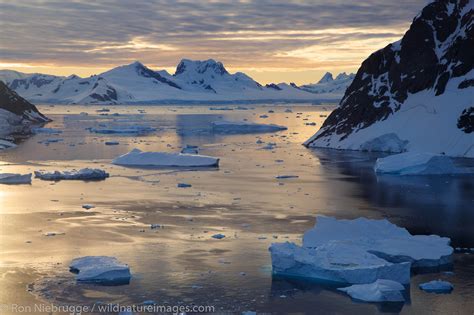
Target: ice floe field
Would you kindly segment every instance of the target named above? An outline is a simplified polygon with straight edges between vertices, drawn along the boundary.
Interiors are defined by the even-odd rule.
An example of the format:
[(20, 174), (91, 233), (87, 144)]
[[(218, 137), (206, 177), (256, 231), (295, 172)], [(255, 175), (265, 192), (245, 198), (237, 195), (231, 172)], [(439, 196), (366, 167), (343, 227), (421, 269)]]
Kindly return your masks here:
[[(0, 174), (33, 174), (31, 178), (4, 176), (5, 184), (0, 184), (0, 236), (2, 249), (0, 255), (0, 303), (33, 304), (40, 301), (64, 305), (111, 303), (127, 304), (154, 303), (162, 305), (191, 304), (215, 306), (216, 311), (301, 312), (352, 314), (373, 314), (388, 312), (427, 314), (473, 313), (474, 261), (474, 184), (473, 176), (402, 176), (374, 171), (375, 160), (387, 154), (304, 148), (301, 144), (314, 133), (334, 107), (329, 105), (156, 106), (43, 106), (39, 110), (54, 120), (27, 139), (17, 139), (17, 148), (0, 151)], [(289, 242), (302, 246), (304, 233), (314, 227), (317, 214), (342, 219), (386, 219), (414, 235), (433, 234), (451, 238), (453, 248), (452, 265), (428, 270), (405, 271), (409, 289), (401, 293), (399, 284), (387, 280), (366, 284), (358, 282), (350, 289), (338, 290), (342, 285), (272, 275), (271, 244)], [(123, 281), (117, 286), (101, 286), (84, 280), (95, 280), (107, 273), (112, 266)], [(85, 256), (112, 256), (117, 259), (99, 259), (103, 269), (87, 269), (91, 259), (73, 260)], [(373, 248), (392, 239), (364, 239), (364, 250)], [(456, 158), (452, 166), (470, 169), (472, 162)], [(389, 303), (361, 303), (356, 299), (386, 299)], [(353, 244), (344, 243), (327, 246), (343, 250)], [(181, 152), (200, 155), (198, 159), (180, 155)], [(429, 293), (438, 290), (452, 290), (450, 294)], [(411, 255), (424, 255), (411, 247)], [(401, 167), (386, 162), (390, 170)], [(150, 151), (169, 154), (143, 154)], [(309, 262), (302, 252), (302, 263)]]

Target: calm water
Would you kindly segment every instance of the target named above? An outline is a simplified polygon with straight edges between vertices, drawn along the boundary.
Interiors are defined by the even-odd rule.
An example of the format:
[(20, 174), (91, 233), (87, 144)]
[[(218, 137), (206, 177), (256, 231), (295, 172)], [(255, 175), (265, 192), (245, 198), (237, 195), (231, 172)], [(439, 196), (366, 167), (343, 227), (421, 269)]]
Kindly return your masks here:
[[(300, 242), (302, 233), (314, 225), (316, 214), (322, 214), (345, 218), (385, 218), (416, 233), (450, 236), (455, 247), (474, 247), (474, 177), (376, 177), (371, 169), (378, 154), (306, 149), (300, 144), (315, 132), (332, 108), (328, 106), (295, 106), (292, 113), (285, 113), (286, 106), (248, 106), (249, 110), (217, 111), (204, 107), (164, 107), (126, 106), (110, 107), (109, 115), (99, 115), (95, 106), (41, 106), (41, 110), (55, 120), (46, 126), (63, 130), (61, 135), (37, 135), (25, 140), (16, 149), (0, 152), (0, 172), (31, 172), (38, 169), (53, 170), (86, 167), (102, 167), (112, 175), (108, 180), (97, 182), (64, 181), (50, 182), (34, 180), (32, 185), (0, 186), (0, 266), (1, 278), (0, 304), (32, 305), (41, 301), (64, 305), (104, 303), (137, 304), (150, 299), (161, 305), (191, 304), (215, 306), (216, 311), (240, 312), (251, 310), (259, 312), (325, 314), (389, 313), (422, 314), (472, 314), (474, 310), (474, 254), (455, 253), (454, 275), (438, 274), (419, 274), (412, 278), (409, 303), (392, 305), (356, 303), (333, 288), (273, 278), (268, 247), (273, 242), (291, 241)], [(186, 144), (200, 145), (200, 153), (222, 158), (218, 170), (181, 170), (124, 168), (110, 164), (111, 159), (134, 148), (150, 151), (178, 151)], [(87, 255), (113, 255), (131, 266), (133, 276), (130, 285), (111, 287), (76, 284), (67, 267), (71, 259)], [(220, 135), (212, 133), (209, 123), (221, 119), (253, 121), (285, 125), (289, 130), (276, 133), (237, 135)], [(93, 134), (85, 129), (101, 125), (116, 126), (140, 124), (158, 128), (158, 132), (142, 137)], [(428, 294), (417, 289), (419, 283), (439, 278), (449, 280), (456, 287), (451, 295)], [(277, 143), (275, 150), (265, 150), (258, 140)], [(276, 180), (276, 175), (298, 175), (296, 179)], [(87, 202), (97, 207), (87, 212), (80, 207)], [(60, 142), (45, 144), (40, 142), (49, 138), (61, 138)], [(226, 239), (217, 240), (210, 238), (215, 233), (226, 234)], [(105, 146), (107, 140), (119, 140), (120, 146)], [(178, 182), (193, 184), (191, 188), (176, 188)], [(471, 160), (457, 160), (464, 166), (473, 167)], [(165, 228), (150, 230), (150, 224), (163, 224)], [(43, 236), (48, 232), (65, 233), (52, 237)], [(315, 121), (317, 127), (304, 125)]]

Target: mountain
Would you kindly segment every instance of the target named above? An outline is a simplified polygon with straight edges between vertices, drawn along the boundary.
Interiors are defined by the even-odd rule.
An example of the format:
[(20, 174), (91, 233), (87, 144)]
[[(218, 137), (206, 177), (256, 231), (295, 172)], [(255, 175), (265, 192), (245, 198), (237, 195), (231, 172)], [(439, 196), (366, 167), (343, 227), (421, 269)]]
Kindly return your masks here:
[(414, 20), (402, 39), (370, 55), (361, 65), (352, 83), (346, 91), (338, 107), (326, 120), (319, 131), (304, 144), (310, 147), (326, 147), (340, 149), (398, 151), (426, 151), (454, 156), (474, 157), (473, 124), (474, 116), (474, 0), (438, 0), (428, 4)]
[(334, 98), (342, 98), (346, 89), (352, 82), (355, 76), (353, 73), (347, 74), (344, 72), (337, 75), (334, 80), (332, 73), (328, 72), (317, 82), (319, 83), (304, 85), (300, 86), (300, 89), (304, 90), (311, 93), (318, 94), (333, 95)]
[(67, 77), (39, 74), (25, 74), (8, 70), (0, 70), (0, 80), (4, 81), (8, 86), (30, 101), (48, 103), (85, 104), (122, 104), (145, 103), (200, 102), (258, 102), (287, 101), (298, 102), (329, 101), (336, 102), (342, 97), (342, 93), (325, 92), (311, 93), (293, 84), (280, 83), (263, 86), (245, 74), (240, 72), (232, 74), (228, 72), (222, 63), (211, 59), (203, 61), (195, 61), (183, 59), (178, 65), (174, 74), (170, 74), (164, 70), (154, 71), (137, 61), (127, 65), (121, 66), (88, 78), (83, 78), (73, 75)]
[(42, 123), (50, 120), (40, 113), (36, 107), (21, 97), (15, 92), (9, 88), (4, 83), (0, 81), (0, 135), (6, 135), (15, 132), (21, 132), (30, 125), (36, 123)]

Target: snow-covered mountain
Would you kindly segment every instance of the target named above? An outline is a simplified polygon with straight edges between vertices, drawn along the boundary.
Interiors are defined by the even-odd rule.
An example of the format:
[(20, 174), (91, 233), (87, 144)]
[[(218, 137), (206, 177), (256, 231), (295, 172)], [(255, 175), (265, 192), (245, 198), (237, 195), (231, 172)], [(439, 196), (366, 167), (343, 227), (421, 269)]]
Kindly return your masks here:
[(320, 130), (304, 144), (308, 147), (326, 147), (340, 149), (398, 151), (425, 151), (455, 156), (474, 157), (474, 0), (454, 0), (444, 1), (438, 0), (428, 4), (414, 20), (409, 29), (400, 41), (393, 43), (369, 56), (362, 64), (354, 80), (345, 93), (339, 107), (327, 119)]
[(328, 72), (317, 82), (318, 83), (305, 85), (300, 86), (301, 89), (312, 93), (317, 94), (333, 95), (334, 98), (342, 98), (346, 89), (352, 82), (355, 76), (353, 73), (347, 74), (344, 72), (337, 75), (334, 80), (332, 73)]
[(0, 137), (11, 133), (24, 131), (29, 125), (36, 123), (41, 123), (49, 121), (46, 117), (39, 112), (35, 106), (21, 97), (15, 92), (9, 88), (2, 82), (0, 82)]
[(103, 104), (157, 103), (172, 102), (247, 102), (270, 101), (303, 101), (307, 102), (318, 101), (338, 101), (343, 94), (336, 95), (331, 92), (311, 93), (300, 88), (293, 84), (288, 85), (284, 83), (263, 86), (245, 74), (240, 72), (232, 74), (227, 71), (222, 63), (213, 60), (197, 61), (183, 59), (178, 65), (173, 76), (164, 70), (155, 71), (138, 62), (115, 68), (103, 73), (86, 78), (81, 78), (74, 75), (67, 77), (39, 74), (25, 74), (8, 70), (0, 70), (0, 80), (4, 81), (11, 88), (30, 101), (50, 103)]

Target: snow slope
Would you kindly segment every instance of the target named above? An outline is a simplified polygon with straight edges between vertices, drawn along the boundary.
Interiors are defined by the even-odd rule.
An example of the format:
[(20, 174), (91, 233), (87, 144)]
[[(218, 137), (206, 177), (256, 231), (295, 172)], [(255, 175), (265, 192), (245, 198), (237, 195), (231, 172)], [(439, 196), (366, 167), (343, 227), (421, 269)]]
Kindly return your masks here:
[(203, 61), (195, 61), (184, 59), (178, 64), (175, 74), (171, 75), (164, 70), (158, 71), (151, 70), (138, 61), (127, 65), (121, 66), (88, 78), (81, 78), (75, 75), (67, 77), (39, 74), (25, 74), (8, 70), (0, 70), (0, 80), (6, 82), (8, 86), (30, 101), (51, 103), (104, 104), (160, 103), (185, 102), (237, 102), (282, 101), (311, 102), (321, 100), (327, 100), (338, 101), (342, 95), (321, 91), (317, 94), (306, 91), (293, 84), (280, 83), (263, 86), (245, 74), (240, 72), (232, 74), (227, 71), (222, 63), (211, 59)]
[(362, 64), (353, 82), (346, 91), (339, 107), (327, 119), (320, 130), (304, 144), (310, 147), (324, 147), (340, 149), (360, 150), (376, 138), (389, 134), (395, 135), (406, 144), (403, 150), (410, 151), (422, 151), (464, 157), (474, 157), (474, 70), (474, 1), (452, 0), (448, 1), (434, 1), (427, 5), (414, 20), (410, 28), (400, 41), (393, 43), (369, 56)]
[(331, 73), (327, 72), (318, 82), (319, 83), (304, 85), (300, 86), (301, 89), (312, 93), (317, 94), (332, 95), (336, 99), (341, 99), (344, 95), (345, 91), (352, 82), (356, 74), (346, 74), (345, 72), (341, 73), (334, 79)]

